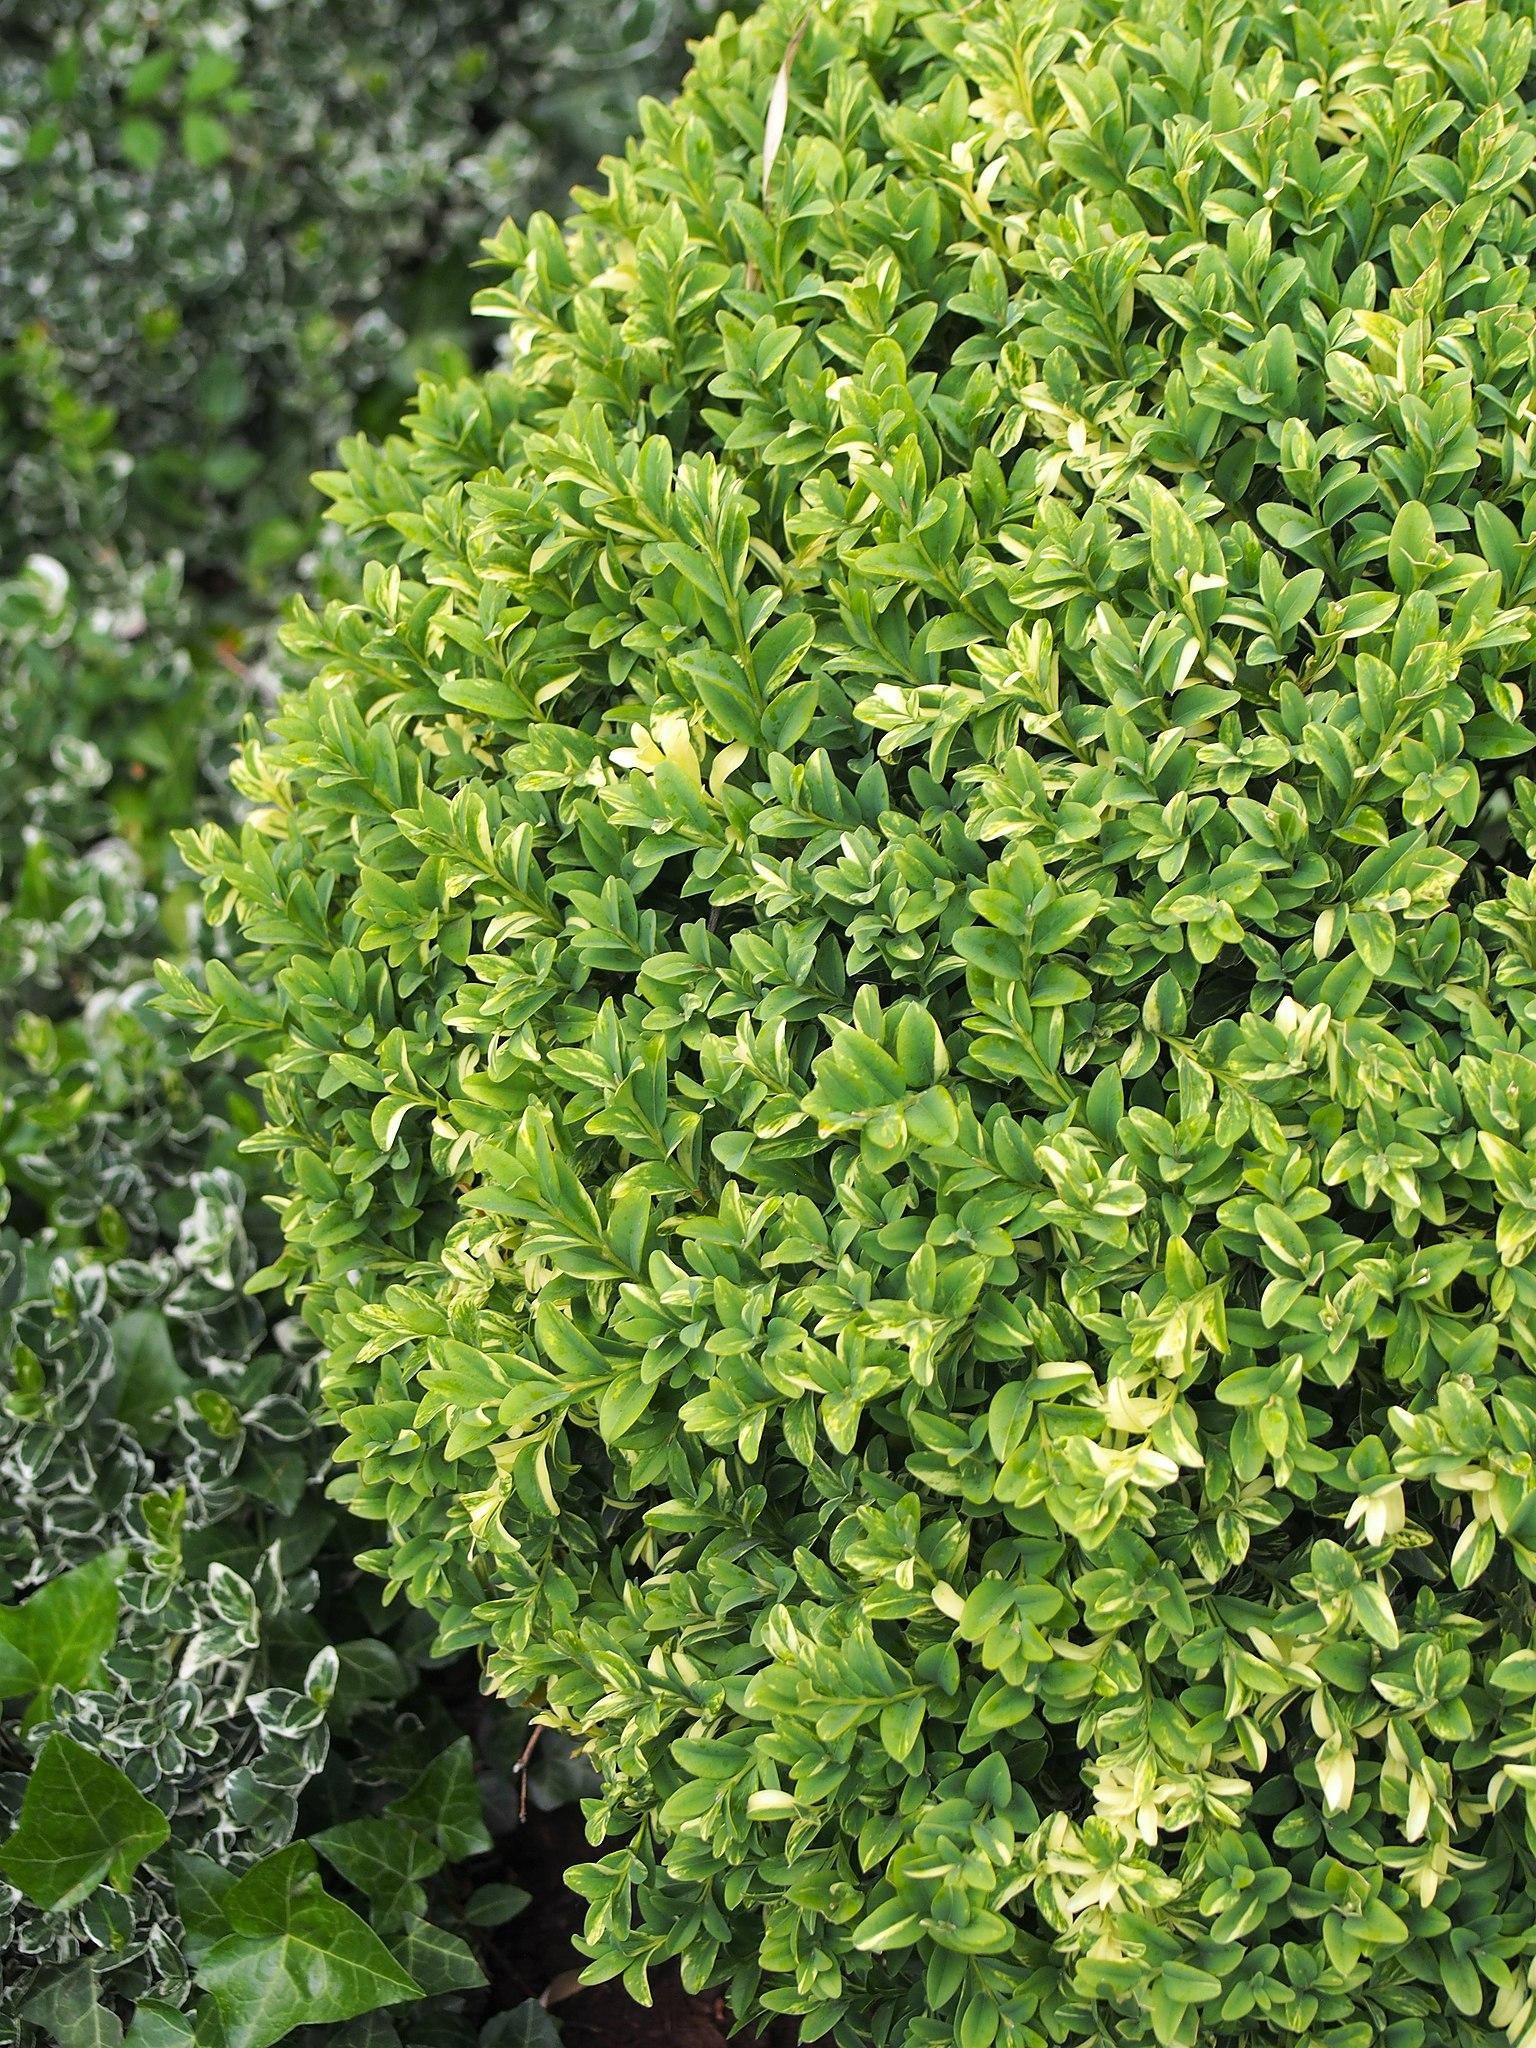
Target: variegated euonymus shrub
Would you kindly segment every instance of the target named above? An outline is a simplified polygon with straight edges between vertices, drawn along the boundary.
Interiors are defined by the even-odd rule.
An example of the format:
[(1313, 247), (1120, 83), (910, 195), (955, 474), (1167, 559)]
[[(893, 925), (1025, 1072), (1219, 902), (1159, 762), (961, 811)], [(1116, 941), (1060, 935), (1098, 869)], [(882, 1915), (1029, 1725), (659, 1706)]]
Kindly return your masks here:
[(388, 420), (410, 387), (412, 362), (452, 355), (462, 335), (463, 273), (486, 222), (568, 176), (628, 126), (620, 108), (643, 81), (669, 81), (680, 28), (699, 17), (677, 0), (152, 0), (0, 0), (0, 541), (16, 532), (55, 553), (80, 535), (95, 554), (113, 531), (126, 549), (176, 544), (226, 598), (230, 578), (283, 587), (313, 534), (313, 503), (305, 481), (316, 452), (354, 423), (359, 399)]
[(1425, 2048), (1536, 2042), (1536, 1464), (1536, 795), (1517, 775), (1536, 616), (1530, 6), (1199, 0), (777, 0), (701, 47), (691, 81), (563, 236), (547, 219), (499, 240), (505, 363), (478, 382), (427, 388), (403, 438), (351, 449), (330, 486), (341, 520), (379, 554), (355, 601), (292, 629), (317, 676), (243, 760), (250, 822), (187, 849), (247, 938), (246, 969), (174, 1000), (266, 1066), (267, 1147), (286, 1177), (284, 1281), (304, 1290), (378, 1568), (589, 1750), (604, 1778), (592, 1831), (625, 1838), (582, 1877), (599, 1975), (682, 1956), (688, 1976), (842, 2044), (1210, 2043)]
[[(302, 479), (344, 424), (393, 417), (411, 355), (460, 360), (474, 242), (509, 196), (560, 187), (644, 79), (670, 80), (690, 0), (47, 0), (0, 0), (0, 1992), (0, 2048), (125, 2048), (267, 2048), (300, 2026), (331, 2048), (474, 2048), (493, 2003), (472, 1950), (524, 1895), (476, 1882), (461, 1860), (489, 1847), (452, 1679), (424, 1670), (429, 1627), (405, 1609), (390, 1629), (356, 1590), (346, 1519), (323, 1502), (331, 1436), (312, 1398), (312, 1350), (293, 1318), (243, 1298), (277, 1235), (236, 1142), (255, 1116), (228, 1060), (189, 1073), (181, 1033), (151, 1009), (157, 951), (191, 966), (211, 947), (169, 832), (223, 811), (223, 763), (247, 707), (265, 697), (276, 586), (314, 537), (320, 506)], [(549, 2023), (509, 2011), (493, 2023), (500, 2038), (532, 2042)], [(481, 1741), (476, 1764), (493, 1789), (509, 1768)], [(563, 1775), (546, 1742), (539, 1754), (546, 1798)], [(301, 573), (329, 582), (330, 541)]]

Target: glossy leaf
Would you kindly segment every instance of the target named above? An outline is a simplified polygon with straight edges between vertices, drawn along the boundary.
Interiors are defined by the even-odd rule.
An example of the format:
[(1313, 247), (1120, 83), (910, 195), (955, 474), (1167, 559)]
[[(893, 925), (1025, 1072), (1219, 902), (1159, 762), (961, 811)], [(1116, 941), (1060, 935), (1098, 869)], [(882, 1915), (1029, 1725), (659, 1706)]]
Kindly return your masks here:
[(37, 1906), (56, 1909), (76, 1904), (107, 1879), (121, 1891), (139, 1864), (169, 1837), (169, 1823), (164, 1813), (138, 1791), (124, 1773), (65, 1734), (50, 1734), (27, 1780), (17, 1825), (0, 1848), (0, 1873)]
[(421, 1988), (360, 1917), (323, 1890), (313, 1852), (301, 1842), (259, 1863), (224, 1894), (221, 1904), (230, 1932), (215, 1943), (197, 1964), (197, 1981), (209, 1992), (219, 2015), (227, 2048), (268, 2048), (298, 2025), (337, 2024), (366, 2012), (418, 1996)]

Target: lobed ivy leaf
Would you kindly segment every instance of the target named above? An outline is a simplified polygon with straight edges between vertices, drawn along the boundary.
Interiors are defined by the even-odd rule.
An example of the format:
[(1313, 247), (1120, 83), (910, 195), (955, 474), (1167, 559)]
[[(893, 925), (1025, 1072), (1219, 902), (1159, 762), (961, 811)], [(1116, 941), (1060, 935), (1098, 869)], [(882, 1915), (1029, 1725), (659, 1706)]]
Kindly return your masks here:
[(210, 1995), (220, 2020), (226, 2048), (266, 2048), (300, 2025), (336, 2024), (367, 2012), (421, 1995), (421, 1987), (359, 1916), (324, 1891), (312, 1849), (300, 1841), (257, 1864), (225, 1892), (218, 1903), (229, 1930), (196, 1962), (196, 1980)]
[(421, 1987), (422, 1994), (429, 1998), (482, 1986), (488, 1981), (473, 1951), (463, 1939), (414, 1915), (405, 1915), (398, 1942), (400, 1963)]
[(47, 1984), (29, 1999), (23, 2009), (24, 2017), (47, 2031), (48, 2039), (59, 2048), (123, 2048), (125, 2037), (121, 2021), (101, 2001), (91, 1964), (82, 1962)]
[(27, 1779), (18, 1822), (0, 1850), (0, 1873), (37, 1906), (55, 1909), (76, 1905), (106, 1879), (122, 1891), (139, 1864), (167, 1840), (171, 1828), (165, 1814), (139, 1791), (123, 1772), (62, 1732), (49, 1735)]
[(474, 1751), (468, 1737), (461, 1737), (439, 1753), (407, 1790), (390, 1804), (386, 1817), (431, 1842), (444, 1857), (456, 1861), (487, 1852), (493, 1844), (484, 1822), (483, 1804), (474, 1772)]
[(118, 1579), (124, 1564), (123, 1553), (113, 1549), (49, 1580), (17, 1607), (0, 1607), (0, 1696), (11, 1697), (34, 1692), (44, 1695), (54, 1685), (76, 1690), (88, 1684), (117, 1635), (119, 1611)]
[(556, 2021), (538, 2001), (530, 1999), (516, 2007), (493, 2017), (482, 2031), (479, 2048), (561, 2048), (562, 2034)]
[(124, 2048), (188, 2048), (195, 2038), (194, 2023), (187, 2013), (158, 1999), (143, 1999), (137, 2005), (124, 2042)]
[(343, 1822), (308, 1838), (311, 1845), (339, 1874), (367, 1896), (376, 1914), (385, 1924), (422, 1909), (425, 1897), (420, 1881), (440, 1869), (447, 1859), (444, 1851), (398, 1819), (386, 1816)]

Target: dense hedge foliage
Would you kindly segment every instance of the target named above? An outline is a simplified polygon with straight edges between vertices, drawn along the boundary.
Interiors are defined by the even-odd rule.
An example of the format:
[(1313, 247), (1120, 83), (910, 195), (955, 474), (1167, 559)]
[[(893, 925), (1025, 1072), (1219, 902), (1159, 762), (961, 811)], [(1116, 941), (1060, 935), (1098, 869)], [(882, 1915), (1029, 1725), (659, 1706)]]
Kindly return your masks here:
[[(417, 1819), (407, 1863), (421, 1876), (489, 1840), (447, 1715), (425, 1724), (408, 1696), (427, 1649), (419, 1630), (381, 1630), (375, 1606), (350, 1588), (349, 1533), (322, 1497), (329, 1445), (313, 1416), (311, 1347), (298, 1323), (272, 1320), (242, 1293), (267, 1237), (237, 1144), (255, 1118), (226, 1065), (189, 1078), (171, 1027), (151, 1009), (150, 954), (191, 910), (189, 883), (158, 897), (144, 853), (194, 808), (199, 742), (227, 731), (235, 707), (213, 695), (189, 727), (185, 601), (164, 574), (136, 580), (136, 617), (82, 606), (60, 564), (40, 556), (0, 589), (0, 760), (0, 1626), (0, 1818), (0, 2043), (114, 2048), (127, 2010), (158, 2016), (157, 2042), (180, 2043), (201, 1954), (194, 1922), (208, 1867), (233, 1874), (291, 1842), (302, 1795), (360, 1821), (395, 1791)], [(375, 1906), (398, 2001), (421, 1983), (447, 1998), (482, 1981), (469, 1949), (447, 1928), (422, 1933), (423, 1891)], [(412, 1783), (433, 1767), (457, 1786), (459, 1832), (445, 1845)], [(336, 1901), (332, 1945), (367, 1955), (378, 1938)], [(414, 2041), (473, 2042), (446, 2009)], [(292, 2025), (328, 2011), (301, 1998), (265, 2010)], [(246, 1989), (279, 1963), (270, 1945), (251, 1954)], [(73, 1779), (56, 1786), (48, 1774), (72, 1756)]]
[(280, 0), (98, 0), (0, 0), (0, 157), (8, 197), (0, 223), (0, 451), (6, 459), (0, 522), (56, 550), (62, 529), (104, 539), (102, 504), (78, 499), (58, 455), (63, 435), (112, 438), (127, 530), (169, 535), (222, 575), (269, 575), (292, 559), (314, 522), (308, 471), (354, 422), (358, 397), (374, 389), (387, 406), (407, 395), (411, 359), (460, 342), (465, 306), (464, 271), (489, 223), (583, 167), (628, 131), (637, 79), (665, 72), (682, 10), (667, 0), (557, 6), (550, 0)]
[(264, 1147), (286, 1177), (280, 1278), (303, 1291), (380, 1570), (591, 1751), (604, 1779), (593, 1830), (627, 1836), (583, 1876), (595, 1969), (639, 1979), (661, 1958), (844, 2045), (1315, 2042), (1322, 2048), (1469, 2048), (1536, 2041), (1536, 1594), (1536, 909), (1523, 683), (1536, 643), (1531, 7), (1429, 0), (951, 0), (775, 0), (700, 49), (690, 84), (563, 236), (547, 218), (501, 238), (505, 365), (425, 392), (402, 438), (349, 449), (337, 514), (380, 555), (355, 597), (292, 631), (315, 673), (240, 767), (251, 820), (191, 850), (249, 963), (176, 1001), (266, 1062)]
[[(169, 2048), (197, 2035), (218, 2048), (258, 2048), (309, 2021), (347, 2048), (470, 2048), (489, 2003), (471, 1947), (520, 1903), (506, 1885), (481, 1886), (460, 1860), (487, 1845), (474, 1778), (419, 1616), (384, 1617), (350, 1563), (356, 1534), (324, 1496), (331, 1438), (315, 1414), (313, 1344), (296, 1319), (248, 1300), (243, 1284), (278, 1248), (257, 1172), (238, 1146), (257, 1118), (227, 1059), (190, 1074), (180, 1033), (150, 1006), (157, 953), (194, 965), (210, 940), (168, 834), (228, 804), (219, 783), (240, 723), (269, 681), (269, 620), (281, 566), (314, 533), (322, 501), (299, 486), (341, 425), (397, 407), (399, 374), (442, 331), (441, 358), (459, 362), (473, 240), (509, 198), (563, 180), (614, 125), (618, 100), (674, 62), (681, 7), (571, 8), (388, 0), (352, 8), (179, 0), (154, 7), (0, 1), (0, 277), (0, 1006), (0, 2045)], [(504, 2015), (485, 2041), (531, 2047), (552, 2037), (543, 2014)], [(324, 1959), (294, 1977), (288, 1927), (316, 1936)], [(478, 1767), (494, 1788), (514, 1763), (523, 1733), (505, 1716), (510, 1753)]]

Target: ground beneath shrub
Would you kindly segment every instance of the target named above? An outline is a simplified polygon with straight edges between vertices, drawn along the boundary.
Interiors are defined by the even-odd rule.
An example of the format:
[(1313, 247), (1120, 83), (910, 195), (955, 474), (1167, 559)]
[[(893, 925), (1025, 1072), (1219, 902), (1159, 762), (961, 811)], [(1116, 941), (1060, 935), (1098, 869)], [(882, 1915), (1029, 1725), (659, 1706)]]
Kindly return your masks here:
[[(564, 1870), (593, 1856), (576, 1809), (568, 1806), (548, 1812), (529, 1811), (525, 1820), (498, 1843), (502, 1881), (515, 1883), (531, 1894), (531, 1904), (482, 1948), (481, 1960), (491, 1977), (492, 2010), (507, 2010), (527, 1999), (563, 1992), (582, 1962), (571, 1942), (581, 1923), (583, 1903), (564, 1886)], [(552, 1997), (548, 2007), (560, 2025), (565, 2048), (727, 2048), (795, 2048), (794, 2030), (782, 2024), (765, 2033), (735, 2032), (722, 2002), (715, 1996), (692, 1997), (683, 1991), (673, 1970), (653, 1978), (654, 2004), (649, 2010), (635, 2005), (617, 1981)]]

